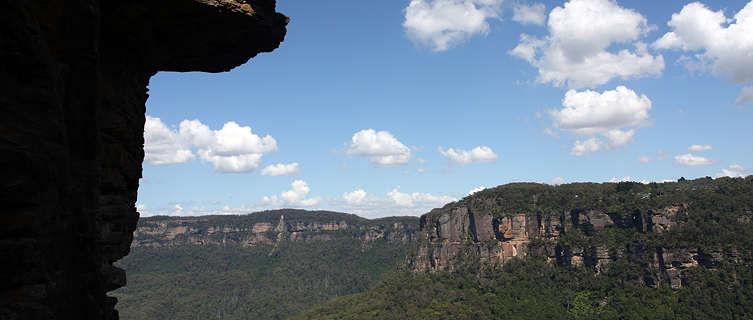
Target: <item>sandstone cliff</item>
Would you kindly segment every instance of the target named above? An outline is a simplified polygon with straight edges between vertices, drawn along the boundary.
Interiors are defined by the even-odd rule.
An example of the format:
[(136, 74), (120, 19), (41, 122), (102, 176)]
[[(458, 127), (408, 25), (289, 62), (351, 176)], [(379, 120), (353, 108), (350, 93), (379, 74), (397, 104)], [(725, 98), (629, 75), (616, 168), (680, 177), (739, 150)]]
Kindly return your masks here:
[(125, 273), (111, 264), (128, 253), (138, 218), (135, 205), (143, 157), (143, 129), (148, 79), (158, 71), (227, 71), (259, 53), (274, 50), (284, 38), (287, 17), (275, 12), (275, 0), (168, 0), (164, 1), (130, 0), (122, 1), (0, 0), (0, 105), (0, 205), (3, 209), (0, 224), (0, 318), (37, 319), (116, 319), (115, 298), (108, 298), (105, 293), (125, 285)]
[[(486, 190), (440, 209), (436, 209), (421, 217), (421, 230), (418, 235), (418, 244), (409, 259), (410, 268), (416, 271), (431, 271), (453, 270), (462, 264), (477, 263), (482, 267), (498, 266), (516, 257), (537, 256), (562, 266), (574, 268), (583, 267), (598, 273), (609, 267), (611, 262), (623, 258), (644, 268), (645, 274), (639, 281), (651, 286), (666, 285), (674, 289), (681, 288), (688, 280), (687, 271), (695, 265), (712, 269), (723, 263), (734, 263), (753, 258), (749, 228), (753, 189), (750, 176), (748, 179), (718, 180), (702, 179), (692, 182), (645, 185), (635, 184), (578, 184), (553, 187), (533, 184), (512, 184)], [(729, 193), (727, 184), (737, 188), (736, 193)], [(747, 232), (737, 232), (737, 227)]]
[(141, 219), (135, 232), (132, 247), (166, 247), (186, 245), (213, 245), (236, 244), (244, 247), (268, 245), (273, 247), (269, 253), (274, 253), (276, 245), (284, 241), (297, 242), (335, 241), (343, 239), (352, 239), (361, 241), (365, 244), (371, 241), (382, 239), (392, 243), (407, 244), (413, 242), (419, 225), (417, 217), (394, 217), (369, 220), (353, 215), (333, 212), (284, 209), (260, 212), (247, 215), (227, 216), (175, 217), (154, 217)]

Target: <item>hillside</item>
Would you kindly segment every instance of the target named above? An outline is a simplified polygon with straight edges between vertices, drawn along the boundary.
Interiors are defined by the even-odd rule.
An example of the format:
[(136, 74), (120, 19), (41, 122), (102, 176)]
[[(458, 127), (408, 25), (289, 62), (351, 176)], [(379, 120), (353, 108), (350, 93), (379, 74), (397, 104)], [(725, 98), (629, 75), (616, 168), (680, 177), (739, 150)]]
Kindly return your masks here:
[(364, 291), (386, 275), (395, 271), (398, 263), (403, 262), (409, 246), (418, 229), (418, 217), (400, 217), (369, 220), (354, 215), (324, 211), (276, 210), (237, 216), (155, 217), (141, 219), (136, 230), (130, 254), (118, 264), (128, 272), (128, 286), (114, 292), (117, 298), (121, 319), (283, 319), (332, 298)]
[(366, 292), (339, 298), (297, 315), (296, 319), (580, 319), (751, 319), (753, 313), (753, 175), (746, 178), (706, 178), (658, 184), (620, 183), (581, 183), (557, 186), (525, 183), (509, 184), (485, 190), (422, 216), (421, 228), (405, 269), (390, 276)]

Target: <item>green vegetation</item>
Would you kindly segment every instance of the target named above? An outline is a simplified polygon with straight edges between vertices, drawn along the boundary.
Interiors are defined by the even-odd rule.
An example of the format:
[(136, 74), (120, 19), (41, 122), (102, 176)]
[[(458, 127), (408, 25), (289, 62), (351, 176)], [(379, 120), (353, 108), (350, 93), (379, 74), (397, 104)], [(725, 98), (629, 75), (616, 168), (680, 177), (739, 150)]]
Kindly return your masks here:
[[(563, 223), (577, 224), (577, 216), (570, 213), (599, 210), (607, 213), (615, 224), (598, 231), (570, 228), (556, 239), (557, 248), (566, 251), (572, 249), (591, 250), (599, 245), (607, 247), (613, 260), (599, 274), (590, 266), (570, 267), (568, 262), (550, 262), (539, 254), (513, 260), (496, 269), (481, 265), (471, 249), (455, 260), (456, 271), (431, 274), (400, 271), (391, 275), (366, 292), (338, 298), (296, 315), (293, 319), (633, 319), (753, 319), (753, 226), (750, 222), (753, 215), (753, 177), (681, 180), (676, 183), (646, 184), (631, 183), (601, 184), (580, 183), (554, 187), (540, 184), (510, 184), (482, 191), (428, 214), (442, 214), (459, 205), (470, 207), (473, 212), (488, 212), (496, 216), (524, 213), (536, 216), (562, 218)], [(651, 264), (653, 253), (670, 252), (673, 248), (681, 252), (698, 252), (698, 266), (683, 266), (674, 259), (671, 267), (685, 268), (680, 290), (672, 290), (666, 282), (668, 276)], [(644, 222), (651, 223), (652, 212), (671, 206), (687, 208), (671, 218), (673, 225), (670, 230), (651, 232)], [(551, 239), (533, 239), (528, 250), (555, 245)]]
[[(465, 205), (477, 212), (484, 211), (499, 215), (508, 215), (522, 213), (555, 216), (565, 215), (565, 220), (570, 219), (569, 213), (580, 211), (599, 210), (605, 211), (620, 228), (633, 230), (609, 230), (597, 239), (597, 243), (623, 244), (627, 241), (639, 240), (653, 248), (696, 248), (707, 251), (718, 250), (737, 250), (741, 252), (753, 252), (753, 230), (749, 224), (740, 222), (753, 220), (753, 175), (746, 178), (702, 178), (694, 180), (681, 179), (677, 182), (644, 184), (631, 182), (597, 184), (593, 183), (576, 183), (558, 186), (529, 183), (514, 183), (480, 191), (442, 209), (436, 210), (429, 214), (438, 214), (450, 207)], [(652, 210), (662, 209), (674, 205), (687, 205), (688, 216), (678, 217), (683, 227), (664, 234), (638, 232), (641, 227), (638, 215), (651, 215)], [(572, 234), (562, 241), (584, 241), (580, 234)]]
[[(128, 272), (128, 285), (111, 294), (119, 299), (117, 307), (122, 319), (283, 319), (332, 298), (364, 291), (388, 274), (395, 271), (407, 253), (408, 243), (389, 242), (384, 239), (366, 241), (356, 238), (361, 227), (389, 225), (395, 222), (407, 223), (415, 230), (418, 218), (413, 217), (367, 220), (353, 215), (325, 212), (309, 212), (297, 210), (280, 210), (241, 216), (225, 216), (182, 218), (155, 217), (143, 219), (140, 225), (168, 220), (171, 225), (189, 225), (194, 231), (178, 235), (174, 240), (183, 237), (212, 237), (216, 240), (231, 240), (222, 245), (195, 245), (187, 239), (175, 242), (183, 245), (152, 247), (135, 246), (129, 255), (117, 264)], [(281, 214), (285, 214), (285, 221), (326, 223), (344, 221), (353, 227), (346, 230), (321, 232), (334, 240), (295, 241), (283, 240), (273, 251), (274, 245), (241, 246), (236, 240), (245, 232), (216, 233), (210, 234), (205, 232), (209, 227), (226, 226), (237, 228), (251, 228), (256, 222), (270, 222), (276, 226)], [(142, 234), (139, 239), (164, 244), (159, 236)], [(270, 239), (275, 239), (276, 234), (269, 234)]]
[(294, 319), (534, 319), (753, 319), (753, 269), (751, 264), (726, 265), (714, 271), (698, 267), (693, 269), (693, 285), (676, 291), (664, 287), (656, 289), (639, 284), (631, 279), (640, 275), (640, 268), (625, 261), (617, 261), (605, 274), (595, 275), (591, 270), (581, 269), (571, 270), (550, 264), (541, 258), (513, 259), (499, 269), (486, 271), (481, 278), (466, 270), (433, 274), (416, 274), (400, 272), (391, 275), (367, 292), (337, 298), (298, 315)]
[[(398, 269), (410, 246), (378, 240), (367, 243), (357, 239), (358, 230), (324, 231), (338, 236), (332, 241), (282, 242), (271, 256), (272, 246), (242, 247), (238, 245), (206, 246), (187, 245), (156, 248), (137, 247), (121, 263), (128, 273), (128, 286), (115, 292), (122, 319), (398, 319), (753, 319), (753, 176), (743, 178), (681, 180), (675, 183), (641, 184), (629, 182), (600, 184), (579, 183), (560, 186), (520, 183), (484, 190), (427, 215), (438, 215), (458, 206), (468, 206), (474, 212), (487, 212), (497, 217), (521, 213), (560, 220), (563, 228), (556, 238), (533, 238), (528, 247), (531, 252), (539, 249), (580, 250), (587, 256), (597, 247), (605, 247), (609, 253), (609, 264), (596, 274), (593, 260), (572, 268), (568, 261), (547, 261), (545, 253), (511, 261), (498, 268), (483, 265), (473, 253), (463, 254), (453, 272), (414, 273)], [(279, 211), (258, 216), (194, 218), (195, 233), (215, 226), (235, 225), (250, 229), (255, 223), (279, 221)], [(674, 268), (683, 268), (682, 289), (672, 291), (667, 284), (669, 277), (659, 264), (663, 252), (694, 252), (696, 265), (682, 265), (684, 260), (665, 260)], [(579, 213), (596, 209), (607, 214), (613, 223), (598, 230), (575, 227)], [(327, 221), (344, 221), (348, 224), (389, 224), (402, 218), (369, 221), (355, 216), (323, 212)], [(658, 232), (651, 232), (652, 218), (671, 219), (671, 228)], [(293, 211), (284, 214), (287, 219), (316, 219), (314, 215)], [(683, 209), (671, 214), (654, 212), (672, 206)], [(493, 238), (487, 246), (497, 245)]]

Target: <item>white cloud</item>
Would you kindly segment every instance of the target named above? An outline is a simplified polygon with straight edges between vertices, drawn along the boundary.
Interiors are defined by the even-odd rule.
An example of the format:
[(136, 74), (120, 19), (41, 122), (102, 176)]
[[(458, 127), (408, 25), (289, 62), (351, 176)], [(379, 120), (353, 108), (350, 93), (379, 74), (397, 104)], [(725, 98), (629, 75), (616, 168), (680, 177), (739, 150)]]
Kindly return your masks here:
[(736, 100), (737, 105), (740, 106), (744, 105), (748, 103), (753, 102), (753, 86), (749, 86), (751, 87), (744, 87), (739, 94)]
[(603, 146), (603, 142), (596, 138), (591, 138), (586, 140), (580, 141), (582, 140), (576, 140), (573, 147), (571, 151), (571, 155), (578, 156), (582, 156), (601, 150)]
[(319, 204), (323, 199), (319, 196), (306, 198), (310, 190), (306, 182), (302, 180), (296, 180), (291, 183), (291, 189), (280, 193), (280, 195), (272, 195), (263, 197), (260, 204), (263, 206), (283, 206), (306, 207), (310, 207)]
[[(665, 66), (663, 55), (652, 56), (648, 51), (647, 45), (640, 41), (652, 28), (648, 25), (645, 17), (636, 11), (620, 7), (614, 0), (571, 0), (560, 7), (556, 7), (550, 12), (548, 22), (549, 35), (543, 39), (522, 33), (519, 44), (508, 53), (527, 61), (539, 71), (537, 82), (569, 87), (573, 89), (596, 86), (606, 83), (614, 78), (626, 79), (661, 75)], [(614, 44), (632, 44), (634, 50), (624, 49), (612, 53), (607, 49)]]
[(212, 163), (216, 172), (235, 173), (250, 172), (259, 167), (260, 161), (264, 153), (277, 152), (276, 140), (268, 135), (262, 138), (252, 132), (251, 126), (241, 126), (232, 121), (225, 123), (220, 130), (211, 130), (197, 120), (184, 120), (180, 126), (181, 135), (191, 140), (194, 145), (199, 148), (198, 153), (202, 161)]
[(483, 190), (487, 188), (486, 187), (480, 186), (479, 187), (469, 190), (467, 193), (468, 196), (473, 195), (475, 193)]
[(651, 162), (652, 161), (651, 157), (647, 156), (642, 156), (638, 158), (638, 162), (641, 163), (646, 164)]
[(275, 176), (291, 176), (296, 175), (300, 173), (299, 166), (298, 162), (294, 162), (288, 164), (280, 163), (273, 165), (269, 165), (264, 168), (261, 172), (262, 175)]
[[(611, 150), (624, 146), (632, 140), (636, 130), (626, 128), (646, 125), (649, 120), (649, 111), (652, 107), (652, 102), (647, 96), (641, 95), (623, 86), (619, 86), (614, 90), (606, 90), (601, 93), (590, 90), (579, 91), (570, 90), (566, 93), (562, 103), (563, 109), (550, 111), (554, 126), (577, 137), (592, 137), (585, 140), (576, 140), (571, 154), (580, 156), (604, 149)], [(606, 141), (596, 137), (596, 135), (601, 135)]]
[(349, 192), (343, 193), (342, 198), (349, 204), (360, 204), (366, 198), (367, 194), (363, 189), (358, 189), (351, 192)]
[(615, 130), (610, 130), (602, 134), (603, 136), (607, 138), (608, 142), (608, 148), (616, 148), (624, 145), (631, 141), (635, 131), (634, 129), (626, 130), (621, 130), (613, 129)]
[(197, 152), (203, 162), (208, 162), (212, 164), (216, 172), (225, 173), (247, 173), (252, 171), (259, 167), (262, 154), (253, 154), (231, 155), (220, 156), (215, 154), (209, 149), (202, 149)]
[(567, 181), (562, 177), (554, 177), (550, 182), (551, 185), (560, 185), (565, 183)]
[(546, 23), (546, 8), (544, 4), (540, 3), (535, 3), (531, 5), (519, 4), (515, 5), (513, 9), (513, 16), (512, 20), (522, 24), (530, 24), (542, 26)]
[(376, 131), (372, 129), (366, 129), (355, 133), (352, 137), (352, 141), (346, 153), (353, 154), (370, 158), (373, 166), (378, 167), (397, 166), (407, 164), (411, 157), (411, 150), (406, 146), (395, 138), (392, 134), (386, 131)]
[(713, 163), (713, 161), (704, 157), (693, 155), (689, 153), (687, 154), (679, 155), (675, 156), (675, 160), (676, 164), (686, 166), (700, 166), (709, 165)]
[(457, 148), (457, 150), (450, 148), (445, 152), (442, 147), (438, 147), (438, 151), (450, 162), (456, 165), (463, 166), (471, 163), (490, 162), (496, 160), (499, 156), (490, 148), (486, 146), (478, 146), (469, 151)]
[(417, 171), (418, 174), (422, 174), (426, 172), (427, 169), (425, 168), (418, 168)]
[(497, 18), (502, 0), (412, 0), (405, 10), (405, 19), (403, 26), (407, 35), (414, 43), (429, 47), (435, 51), (443, 51), (465, 41), (471, 37), (478, 34), (486, 35), (489, 30), (488, 19)]
[(198, 148), (196, 152), (201, 160), (213, 164), (215, 171), (226, 173), (251, 172), (258, 167), (263, 154), (277, 151), (277, 145), (275, 139), (268, 135), (262, 138), (252, 132), (251, 128), (247, 126), (241, 126), (232, 121), (225, 123), (220, 130), (212, 130), (198, 120), (185, 120), (181, 122), (177, 131), (169, 129), (159, 118), (146, 116), (147, 120), (145, 126), (145, 161), (154, 164), (171, 164), (192, 161), (195, 157), (191, 147)]
[(703, 145), (693, 144), (695, 145), (691, 145), (688, 149), (689, 151), (693, 151), (698, 152), (711, 150), (713, 146), (709, 145)]
[(718, 173), (716, 176), (717, 178), (722, 177), (744, 177), (747, 175), (745, 174), (746, 170), (743, 167), (738, 164), (733, 164), (725, 168), (723, 168), (721, 173)]
[(190, 149), (190, 145), (186, 145), (179, 135), (175, 131), (170, 129), (162, 122), (160, 118), (152, 117), (147, 115), (144, 130), (144, 136), (145, 142), (144, 146), (145, 156), (144, 161), (151, 164), (158, 165), (164, 165), (180, 163), (184, 163), (196, 159), (193, 153)]
[(391, 199), (394, 204), (401, 207), (411, 207), (433, 205), (440, 206), (456, 200), (456, 199), (449, 196), (438, 196), (423, 192), (403, 193), (399, 191), (399, 187), (396, 187), (386, 195)]
[(609, 182), (615, 183), (631, 181), (631, 176), (626, 176), (622, 178), (613, 177)]
[(551, 115), (555, 126), (561, 129), (570, 131), (578, 135), (589, 135), (603, 133), (611, 130), (629, 126), (637, 126), (645, 124), (649, 117), (648, 111), (653, 107), (649, 98), (644, 95), (638, 96), (634, 91), (623, 86), (619, 86), (614, 90), (606, 90), (601, 93), (590, 90), (580, 91), (570, 90), (566, 93), (562, 103), (564, 109), (552, 111)]
[(700, 2), (695, 2), (685, 5), (679, 13), (674, 13), (667, 24), (672, 30), (664, 35), (652, 45), (657, 49), (680, 49), (684, 51), (700, 52), (690, 59), (695, 59), (697, 64), (704, 65), (710, 64), (712, 72), (717, 75), (726, 74), (732, 82), (741, 83), (753, 81), (753, 38), (751, 34), (753, 27), (753, 1), (751, 1), (732, 18), (727, 19), (723, 11), (712, 11)]
[(333, 209), (351, 213), (368, 218), (374, 218), (405, 215), (418, 216), (427, 212), (434, 208), (442, 206), (457, 199), (449, 196), (432, 194), (423, 192), (404, 193), (399, 191), (399, 186), (383, 196), (378, 196), (367, 192), (361, 189), (344, 193), (340, 198), (329, 199), (328, 207)]

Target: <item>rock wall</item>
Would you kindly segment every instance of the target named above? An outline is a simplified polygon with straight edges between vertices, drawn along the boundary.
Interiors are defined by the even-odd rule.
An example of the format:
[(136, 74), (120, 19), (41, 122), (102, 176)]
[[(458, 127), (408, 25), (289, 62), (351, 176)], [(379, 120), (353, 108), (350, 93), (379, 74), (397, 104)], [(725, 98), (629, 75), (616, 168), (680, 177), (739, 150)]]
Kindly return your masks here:
[(674, 289), (680, 289), (687, 282), (686, 272), (689, 268), (700, 265), (709, 268), (714, 268), (724, 261), (737, 263), (735, 254), (721, 251), (705, 252), (697, 248), (650, 248), (639, 242), (632, 243), (629, 247), (611, 247), (606, 243), (581, 243), (565, 237), (572, 234), (592, 236), (608, 228), (627, 228), (639, 230), (644, 233), (658, 233), (667, 232), (683, 223), (688, 214), (688, 206), (683, 204), (652, 210), (645, 213), (637, 212), (627, 222), (615, 215), (614, 218), (601, 210), (576, 210), (560, 213), (524, 213), (499, 215), (457, 202), (433, 211), (421, 217), (421, 230), (417, 236), (418, 244), (409, 258), (409, 267), (416, 272), (434, 272), (457, 269), (461, 264), (479, 262), (482, 267), (499, 266), (516, 257), (535, 256), (544, 257), (552, 263), (571, 268), (586, 267), (597, 273), (604, 271), (612, 261), (624, 256), (644, 267), (648, 273), (641, 281), (650, 286), (665, 285)]
[(111, 264), (128, 253), (138, 218), (135, 205), (143, 157), (143, 129), (148, 80), (158, 71), (195, 71), (218, 72), (229, 70), (259, 53), (275, 50), (284, 37), (287, 17), (275, 12), (274, 0), (126, 0), (122, 1), (0, 0), (0, 114), (0, 249), (0, 319), (117, 319), (116, 300), (105, 293), (125, 285), (125, 273)]
[[(134, 233), (133, 247), (166, 247), (188, 245), (217, 245), (234, 244), (244, 246), (276, 245), (282, 241), (301, 242), (332, 241), (351, 239), (366, 242), (382, 239), (392, 243), (408, 244), (414, 241), (419, 226), (418, 219), (413, 217), (386, 218), (374, 220), (348, 218), (344, 215), (340, 218), (331, 216), (315, 220), (299, 218), (301, 214), (286, 214), (290, 212), (281, 211), (277, 214), (266, 213), (264, 217), (255, 219), (253, 214), (246, 216), (175, 217), (171, 218), (158, 217), (142, 219)], [(317, 213), (304, 213), (309, 216)]]

